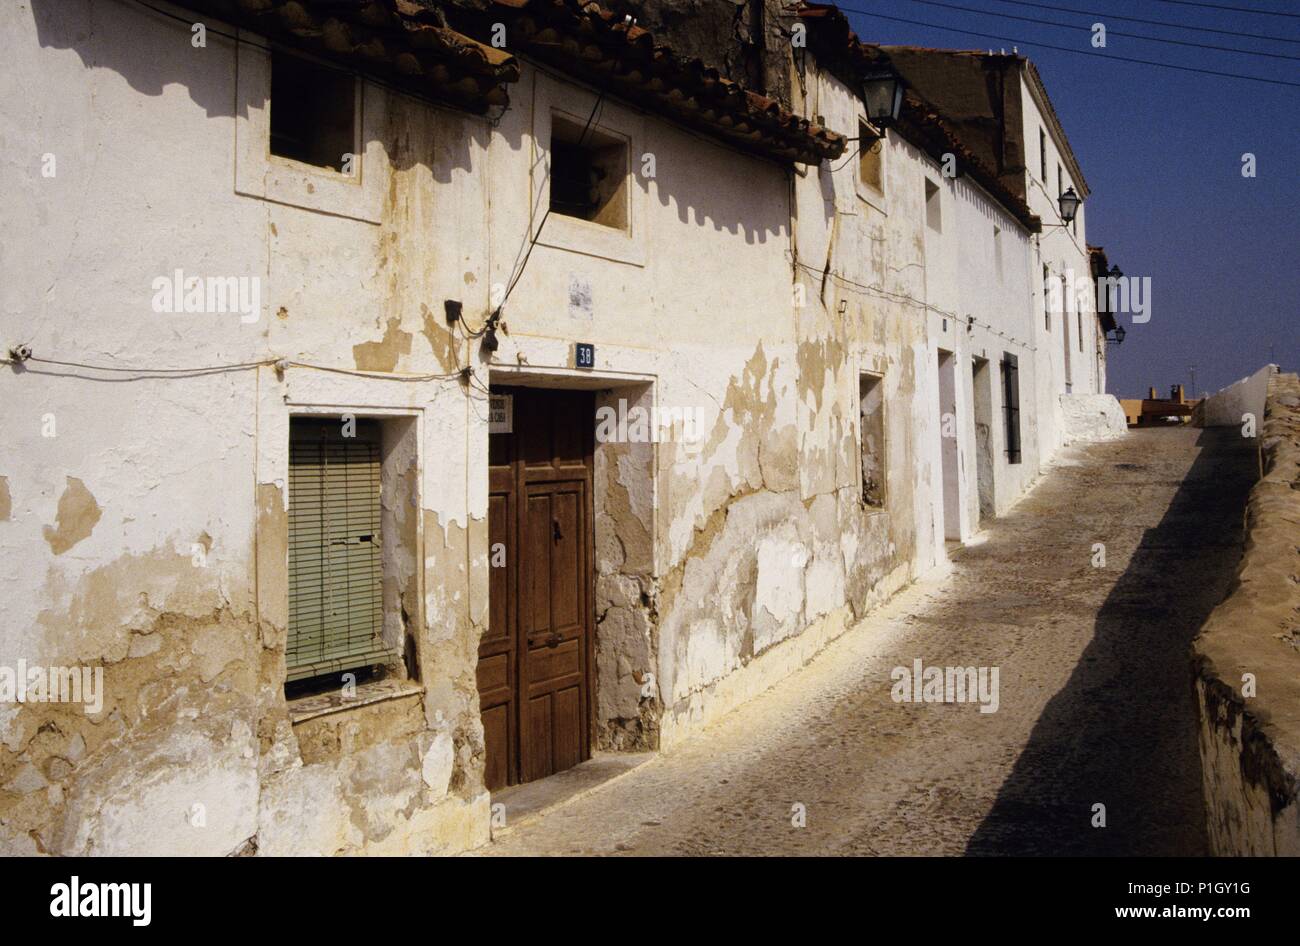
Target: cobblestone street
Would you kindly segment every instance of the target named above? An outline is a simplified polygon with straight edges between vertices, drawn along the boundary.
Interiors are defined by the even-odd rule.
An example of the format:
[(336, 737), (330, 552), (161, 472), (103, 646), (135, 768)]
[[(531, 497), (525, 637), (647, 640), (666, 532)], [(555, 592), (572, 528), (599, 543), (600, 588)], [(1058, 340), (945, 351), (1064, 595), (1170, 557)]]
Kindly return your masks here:
[[(989, 525), (978, 543), (955, 553), (953, 574), (912, 586), (821, 653), (801, 671), (719, 722), (701, 736), (583, 797), (508, 830), (481, 854), (1094, 854), (1191, 855), (1205, 853), (1200, 774), (1188, 657), (1189, 644), (1209, 610), (1224, 596), (1240, 554), (1243, 499), (1255, 475), (1254, 448), (1234, 431), (1179, 429), (1134, 430), (1124, 441), (1069, 449), (1011, 514)], [(890, 672), (919, 658), (928, 666), (999, 667), (1000, 708), (985, 715), (976, 704), (894, 703)], [(1105, 804), (1106, 827), (1091, 827), (1096, 803)], [(1105, 544), (1105, 566), (1094, 568), (1094, 543)], [(799, 805), (806, 807), (806, 827), (791, 824)]]

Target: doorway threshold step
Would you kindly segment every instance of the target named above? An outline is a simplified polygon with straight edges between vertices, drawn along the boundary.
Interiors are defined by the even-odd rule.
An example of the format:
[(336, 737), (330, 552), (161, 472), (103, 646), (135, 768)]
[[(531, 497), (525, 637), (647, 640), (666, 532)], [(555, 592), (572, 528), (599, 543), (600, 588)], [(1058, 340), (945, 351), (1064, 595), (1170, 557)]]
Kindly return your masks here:
[[(493, 839), (503, 836), (519, 826), (589, 794), (629, 773), (658, 756), (655, 752), (632, 753), (620, 752), (601, 752), (576, 766), (542, 779), (512, 786), (493, 792), (491, 798), (492, 808), (499, 804), (504, 805), (505, 825), (492, 828)], [(500, 820), (494, 815), (494, 822)]]

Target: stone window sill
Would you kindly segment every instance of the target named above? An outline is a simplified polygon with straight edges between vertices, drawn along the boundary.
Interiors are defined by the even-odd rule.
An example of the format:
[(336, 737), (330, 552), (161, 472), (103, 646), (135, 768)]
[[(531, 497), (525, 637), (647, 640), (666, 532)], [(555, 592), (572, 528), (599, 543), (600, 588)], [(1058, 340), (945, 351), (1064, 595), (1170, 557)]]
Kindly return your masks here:
[(361, 707), (423, 694), (426, 690), (420, 682), (409, 680), (381, 680), (357, 685), (355, 696), (345, 699), (340, 690), (303, 697), (289, 701), (288, 708), (292, 724), (297, 724), (320, 717)]

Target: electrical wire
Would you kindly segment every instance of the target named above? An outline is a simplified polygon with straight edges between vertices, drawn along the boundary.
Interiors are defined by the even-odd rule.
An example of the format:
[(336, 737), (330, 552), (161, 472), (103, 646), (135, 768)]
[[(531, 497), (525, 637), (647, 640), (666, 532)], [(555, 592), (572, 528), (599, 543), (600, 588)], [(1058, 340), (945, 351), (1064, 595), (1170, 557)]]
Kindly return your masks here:
[(841, 6), (842, 10), (892, 21), (995, 40), (1002, 42), (1057, 51), (1099, 59), (1151, 66), (1184, 72), (1257, 82), (1288, 87), (1300, 88), (1300, 83), (1288, 81), (1178, 65), (1149, 60), (1088, 51), (1018, 38), (1005, 37), (977, 31), (954, 28), (935, 23), (892, 16), (871, 11)]
[(115, 374), (132, 374), (138, 379), (163, 378), (182, 376), (198, 376), (247, 370), (263, 367), (290, 367), (383, 380), (410, 382), (423, 382), (461, 378), (463, 372), (443, 373), (401, 374), (369, 371), (330, 366), (279, 358), (270, 358), (258, 361), (182, 368), (100, 365), (59, 359), (43, 358), (33, 354), (25, 357), (0, 359), (0, 364), (18, 365), (30, 362), (64, 368), (71, 368)]
[(1300, 18), (1300, 14), (1296, 13), (1271, 11), (1228, 5), (1200, 2), (1196, 0), (1159, 0), (1163, 2), (1180, 5), (1199, 7), (1251, 14), (1266, 15), (1282, 17)]
[(860, 150), (860, 144), (857, 144), (845, 160), (831, 169), (832, 174), (838, 171), (849, 164), (856, 157)]
[[(549, 204), (536, 231), (532, 236), (519, 267), (509, 280), (501, 302), (496, 306), (483, 331), (487, 331), (489, 325), (494, 325), (493, 320), (498, 318), (505, 305), (527, 266), (533, 250), (539, 239), (552, 210)], [(584, 143), (587, 133), (596, 117), (598, 109), (603, 109), (606, 91), (602, 89), (599, 93), (596, 101), (579, 137), (578, 148)], [(549, 181), (549, 167), (547, 177)], [(618, 65), (616, 61), (615, 71)]]
[(1019, 6), (1085, 15), (1093, 18), (1104, 17), (1108, 19), (1212, 34), (1295, 44), (1300, 44), (1300, 40), (1251, 33), (1247, 33), (1172, 22), (1161, 20), (1153, 20), (1110, 13), (1097, 13), (1092, 11), (1038, 2), (1034, 0), (996, 0), (996, 2)]
[(990, 332), (1016, 344), (1029, 351), (1036, 352), (1038, 347), (1006, 333), (991, 324), (972, 316), (962, 316), (956, 312), (943, 309), (930, 303), (917, 299), (909, 294), (890, 291), (878, 286), (859, 283), (840, 273), (832, 270), (824, 272), (799, 261), (793, 261), (796, 267), (818, 278), (828, 276), (833, 280), (848, 287), (895, 302), (904, 303), (961, 323), (971, 322), (982, 326)]
[(246, 370), (276, 364), (276, 359), (192, 368), (145, 368), (93, 365), (76, 362), (43, 358), (33, 355), (26, 358), (10, 359), (3, 359), (1, 363), (12, 364), (22, 364), (28, 361), (62, 367), (101, 371), (112, 373), (128, 373), (148, 376), (199, 375)]
[[(1235, 48), (1175, 39), (1141, 35), (1110, 29), (1106, 35), (1208, 50), (1296, 61), (1300, 61), (1300, 57), (1286, 54)], [(1062, 23), (1055, 21), (985, 10), (937, 0), (911, 0), (911, 2), (984, 16), (989, 16), (1077, 31), (1091, 33), (1093, 29), (1089, 26)], [(1095, 14), (1100, 19), (1105, 19), (1107, 14)]]

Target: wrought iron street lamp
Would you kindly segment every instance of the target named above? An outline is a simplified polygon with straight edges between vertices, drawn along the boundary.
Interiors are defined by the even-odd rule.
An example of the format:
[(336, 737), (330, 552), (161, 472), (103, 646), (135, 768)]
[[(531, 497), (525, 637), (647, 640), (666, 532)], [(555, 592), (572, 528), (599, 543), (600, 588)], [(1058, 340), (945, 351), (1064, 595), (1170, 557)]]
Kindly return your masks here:
[(899, 75), (890, 68), (881, 68), (864, 76), (862, 82), (867, 121), (877, 128), (884, 128), (896, 122), (900, 113), (904, 87)]
[(1075, 218), (1082, 201), (1071, 185), (1058, 197), (1058, 206), (1061, 219), (1065, 224), (1071, 224)]

